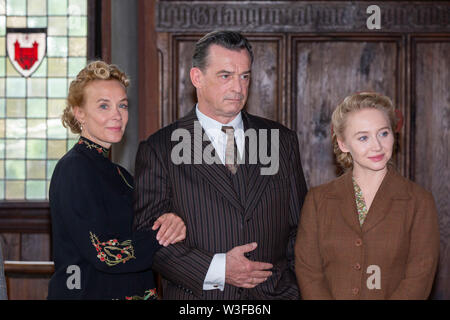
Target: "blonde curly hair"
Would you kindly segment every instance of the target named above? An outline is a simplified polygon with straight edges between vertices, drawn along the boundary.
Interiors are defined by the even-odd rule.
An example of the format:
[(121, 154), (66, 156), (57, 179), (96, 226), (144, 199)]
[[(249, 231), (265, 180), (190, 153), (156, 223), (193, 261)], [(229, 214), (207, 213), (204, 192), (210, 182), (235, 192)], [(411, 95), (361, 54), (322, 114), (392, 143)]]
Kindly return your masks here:
[(381, 94), (373, 92), (360, 92), (346, 97), (337, 107), (334, 111), (331, 118), (332, 132), (331, 136), (334, 154), (335, 154), (337, 163), (345, 170), (353, 168), (353, 160), (351, 154), (348, 152), (343, 152), (339, 147), (337, 139), (343, 140), (343, 136), (346, 126), (347, 115), (352, 112), (367, 108), (373, 108), (384, 112), (388, 117), (393, 133), (396, 128), (397, 122), (394, 106), (390, 98)]
[(84, 90), (91, 81), (98, 80), (118, 80), (124, 87), (126, 89), (130, 82), (126, 74), (120, 70), (116, 65), (110, 64), (100, 60), (97, 60), (89, 63), (86, 67), (81, 70), (73, 81), (71, 82), (67, 98), (67, 104), (64, 110), (61, 118), (63, 126), (70, 129), (74, 134), (81, 134), (81, 125), (74, 116), (73, 109), (76, 106), (83, 107), (85, 100), (85, 92)]

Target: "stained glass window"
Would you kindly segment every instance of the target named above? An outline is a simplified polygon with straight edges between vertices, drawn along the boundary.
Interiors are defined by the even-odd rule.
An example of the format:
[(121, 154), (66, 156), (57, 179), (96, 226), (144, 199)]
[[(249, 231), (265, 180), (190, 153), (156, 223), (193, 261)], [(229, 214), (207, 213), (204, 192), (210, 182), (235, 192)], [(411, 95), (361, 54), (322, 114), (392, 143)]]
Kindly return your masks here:
[[(86, 63), (87, 49), (87, 0), (0, 0), (0, 200), (48, 200), (48, 187), (56, 163), (74, 144), (77, 137), (62, 126), (60, 118), (64, 108), (68, 87), (73, 78)], [(34, 32), (45, 31), (46, 49), (43, 58), (31, 75), (25, 76), (17, 70), (28, 62), (10, 62), (16, 58), (9, 48), (8, 34), (18, 30), (26, 29)], [(21, 53), (25, 56), (31, 54), (32, 45), (22, 45), (19, 40), (14, 50), (26, 49)], [(33, 60), (26, 60), (34, 64)]]

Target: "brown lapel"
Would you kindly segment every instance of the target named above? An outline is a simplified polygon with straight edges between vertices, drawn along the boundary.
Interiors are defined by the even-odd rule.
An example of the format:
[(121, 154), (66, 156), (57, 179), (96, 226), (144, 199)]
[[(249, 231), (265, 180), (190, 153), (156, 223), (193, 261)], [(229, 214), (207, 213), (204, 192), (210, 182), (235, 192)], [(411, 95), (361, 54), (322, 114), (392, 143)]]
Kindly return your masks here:
[(382, 182), (376, 194), (362, 227), (362, 232), (367, 232), (381, 222), (390, 211), (392, 205), (395, 200), (405, 200), (410, 198), (404, 178), (400, 176), (392, 166), (388, 165), (388, 171)]
[(376, 194), (362, 227), (360, 226), (357, 214), (356, 200), (353, 187), (352, 176), (352, 169), (345, 173), (335, 181), (332, 188), (326, 196), (328, 198), (337, 199), (342, 203), (339, 207), (340, 212), (347, 224), (357, 233), (365, 233), (382, 221), (390, 210), (393, 201), (398, 199), (402, 200), (410, 198), (404, 180), (396, 171), (393, 167), (389, 165), (388, 171), (381, 184)]
[[(243, 207), (235, 190), (228, 174), (228, 169), (222, 164), (207, 164), (202, 162), (201, 164), (196, 164), (193, 162), (192, 167), (209, 182), (212, 187), (213, 187), (228, 200), (238, 209), (242, 210)], [(203, 136), (205, 135), (205, 131), (201, 127), (201, 135), (194, 135), (195, 126), (194, 125), (196, 120), (199, 124), (194, 107), (189, 113), (182, 118), (178, 120), (178, 128), (183, 128), (189, 131), (191, 135), (191, 158), (192, 162), (197, 156), (199, 159), (203, 159), (203, 151), (211, 142), (208, 140), (203, 142)], [(202, 148), (195, 148), (195, 143), (201, 144)], [(195, 142), (194, 139), (198, 139)]]
[(335, 199), (339, 201), (341, 205), (338, 205), (340, 213), (344, 219), (351, 229), (353, 229), (356, 233), (360, 234), (362, 230), (360, 226), (357, 214), (356, 201), (353, 189), (352, 178), (352, 172), (353, 171), (349, 170), (342, 175), (333, 182), (329, 191), (325, 197), (331, 199)]

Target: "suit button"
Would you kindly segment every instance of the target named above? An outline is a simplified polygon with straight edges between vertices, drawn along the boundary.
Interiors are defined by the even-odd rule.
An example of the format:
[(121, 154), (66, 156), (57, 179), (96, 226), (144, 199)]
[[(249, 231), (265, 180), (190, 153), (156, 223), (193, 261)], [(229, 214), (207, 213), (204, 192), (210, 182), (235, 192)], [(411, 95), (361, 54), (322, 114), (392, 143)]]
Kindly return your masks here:
[(356, 288), (356, 287), (352, 289), (352, 291), (353, 295), (357, 295), (359, 292), (359, 288)]
[(355, 242), (355, 245), (359, 247), (360, 246), (362, 245), (362, 240), (361, 239), (357, 239)]
[(360, 270), (361, 269), (361, 265), (358, 263), (357, 262), (354, 266), (355, 271), (356, 270)]

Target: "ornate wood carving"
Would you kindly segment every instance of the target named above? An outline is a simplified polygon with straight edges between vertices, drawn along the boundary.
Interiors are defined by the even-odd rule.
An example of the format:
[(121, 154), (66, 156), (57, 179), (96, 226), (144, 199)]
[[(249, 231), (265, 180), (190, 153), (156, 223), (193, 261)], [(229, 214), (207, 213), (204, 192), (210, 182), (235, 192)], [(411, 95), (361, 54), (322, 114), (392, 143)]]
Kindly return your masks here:
[[(367, 29), (366, 21), (370, 14), (366, 13), (367, 8), (371, 3), (363, 1), (323, 1), (317, 2), (287, 1), (256, 2), (246, 1), (158, 1), (156, 14), (157, 18), (156, 27), (157, 32), (203, 32), (215, 29), (226, 29), (247, 32), (375, 32)], [(412, 3), (407, 1), (377, 2), (381, 10), (381, 32), (417, 32), (450, 31), (450, 8), (447, 3), (437, 4), (431, 4), (424, 1)]]

